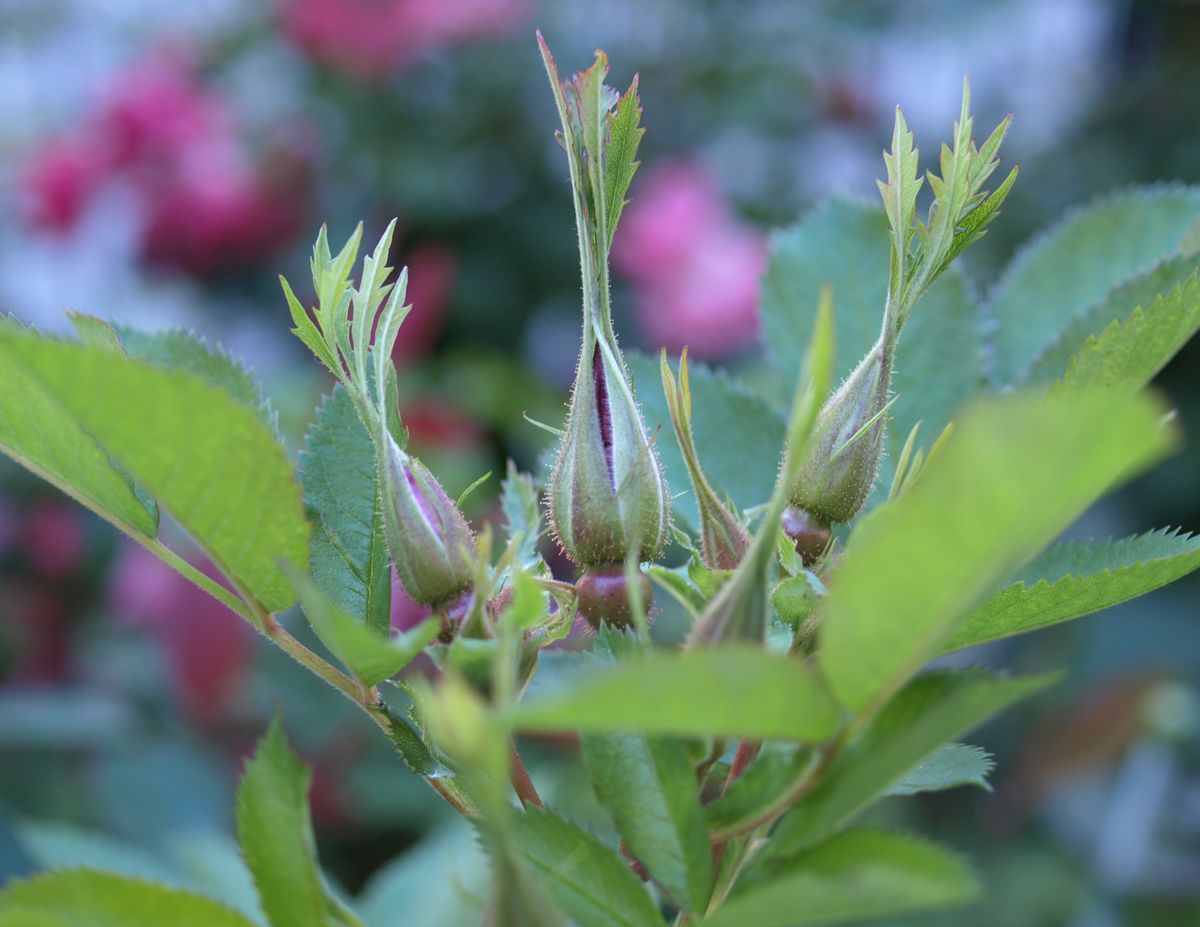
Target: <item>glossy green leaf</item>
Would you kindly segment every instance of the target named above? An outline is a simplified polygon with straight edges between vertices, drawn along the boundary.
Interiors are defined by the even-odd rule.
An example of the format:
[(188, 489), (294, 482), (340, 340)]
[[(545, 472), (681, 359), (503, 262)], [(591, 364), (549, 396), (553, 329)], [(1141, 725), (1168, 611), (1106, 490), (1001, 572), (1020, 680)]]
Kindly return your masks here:
[(178, 889), (104, 872), (77, 869), (40, 876), (27, 881), (10, 883), (0, 895), (0, 924), (24, 927), (149, 927), (254, 927), (254, 922), (207, 897)]
[(831, 581), (820, 636), (821, 664), (833, 690), (845, 705), (862, 712), (880, 704), (925, 662), (941, 650), (970, 613), (992, 589), (1041, 550), (1109, 488), (1159, 459), (1171, 447), (1173, 432), (1162, 425), (1163, 409), (1148, 397), (1111, 395), (1101, 391), (1045, 398), (1018, 396), (979, 404), (962, 415), (955, 432), (914, 488), (860, 522)]
[(379, 635), (386, 636), (390, 629), (391, 591), (391, 568), (383, 524), (374, 443), (358, 416), (348, 392), (339, 384), (318, 410), (316, 423), (309, 432), (298, 462), (298, 475), (303, 485), (305, 510), (313, 527), (310, 563), (313, 577), (330, 602)]
[(837, 731), (842, 714), (816, 674), (800, 660), (750, 647), (718, 647), (629, 659), (579, 679), (567, 692), (549, 697), (527, 699), (512, 715), (516, 728), (527, 731), (581, 730), (586, 731), (639, 731), (662, 734), (743, 736), (756, 739), (823, 740)]
[(787, 860), (774, 861), (770, 869), (744, 888), (736, 891), (715, 915), (702, 921), (703, 927), (795, 927), (849, 922), (967, 903), (979, 894), (979, 885), (972, 871), (957, 857), (931, 843), (906, 836), (870, 830), (855, 830), (841, 835), (816, 848)]
[(1184, 283), (1156, 299), (1144, 309), (1139, 308), (1124, 322), (1114, 322), (1102, 332), (1087, 341), (1070, 360), (1060, 384), (1061, 389), (1114, 389), (1134, 391), (1147, 384), (1195, 334), (1200, 327), (1200, 276), (1193, 275)]
[(1149, 269), (1130, 278), (1112, 288), (1102, 299), (1071, 319), (1059, 333), (1041, 351), (1030, 367), (1020, 375), (1021, 384), (1050, 384), (1062, 377), (1073, 358), (1090, 338), (1100, 335), (1113, 322), (1126, 322), (1138, 309), (1150, 307), (1160, 295), (1168, 293), (1191, 278), (1200, 264), (1200, 256), (1193, 254), (1181, 254), (1162, 260)]
[(1067, 541), (1053, 546), (1029, 566), (1023, 579), (1001, 589), (970, 614), (945, 647), (949, 651), (1043, 628), (1120, 604), (1168, 584), (1200, 567), (1200, 538), (1175, 531), (1161, 530), (1119, 540), (1097, 541)]
[(132, 481), (114, 463), (105, 451), (22, 361), (18, 353), (21, 341), (9, 342), (7, 338), (10, 332), (30, 339), (12, 322), (0, 320), (0, 451), (134, 537), (154, 537), (157, 533), (157, 516), (153, 507), (140, 500)]
[(71, 434), (83, 428), (166, 508), (215, 560), (270, 611), (284, 611), (295, 599), (278, 563), (282, 559), (298, 565), (306, 562), (309, 528), (303, 514), (300, 490), (284, 451), (256, 413), (193, 374), (158, 369), (106, 350), (58, 341), (6, 328), (0, 329), (0, 351), (6, 376), (41, 385), (56, 435), (64, 417), (53, 406), (72, 414)]
[(368, 686), (373, 686), (395, 675), (415, 659), (438, 635), (440, 626), (436, 618), (431, 617), (407, 631), (385, 636), (376, 632), (326, 600), (321, 592), (308, 577), (296, 573), (292, 577), (300, 597), (301, 605), (310, 624), (326, 647), (360, 680)]
[(711, 851), (703, 814), (698, 797), (695, 773), (684, 744), (679, 740), (633, 735), (584, 734), (581, 739), (583, 757), (598, 796), (607, 809), (624, 843), (676, 906), (689, 911), (704, 910), (712, 885)]
[(1200, 214), (1200, 187), (1163, 186), (1130, 190), (1097, 201), (1072, 214), (1031, 241), (1015, 258), (988, 298), (987, 312), (993, 329), (992, 348), (993, 375), (996, 383), (1004, 386), (1017, 381), (1028, 366), (1076, 316), (1103, 300), (1111, 288), (1178, 251), (1186, 232)]
[(939, 791), (971, 785), (991, 791), (987, 778), (996, 764), (990, 754), (978, 746), (959, 743), (948, 743), (907, 774), (889, 790), (888, 794), (895, 796), (908, 796), (924, 792)]
[[(708, 480), (721, 498), (729, 497), (738, 511), (765, 503), (773, 489), (785, 434), (785, 419), (763, 399), (726, 375), (697, 363), (688, 364), (693, 404), (693, 424), (695, 443)], [(638, 395), (649, 432), (660, 435), (654, 446), (660, 457), (671, 493), (684, 493), (673, 500), (673, 505), (693, 527), (699, 524), (697, 508), (686, 466), (676, 442), (671, 438), (672, 425), (661, 383), (659, 361), (633, 352), (625, 358), (636, 383), (641, 384)], [(807, 339), (798, 346), (801, 359)]]
[(580, 927), (661, 927), (663, 920), (644, 885), (618, 853), (572, 822), (551, 813), (532, 808), (513, 818), (509, 836), (532, 873), (563, 911)]
[[(879, 337), (888, 283), (890, 246), (887, 220), (882, 210), (856, 202), (835, 198), (793, 226), (774, 235), (761, 298), (765, 347), (769, 361), (789, 379), (800, 368), (811, 331), (820, 288), (827, 283), (832, 287), (835, 324), (835, 376), (847, 375)], [(894, 367), (893, 390), (897, 397), (890, 414), (889, 447), (896, 454), (915, 423), (923, 420), (923, 433), (932, 440), (962, 403), (980, 391), (983, 381), (982, 341), (975, 298), (964, 276), (952, 268), (940, 277), (916, 307), (900, 338)], [(702, 449), (701, 459), (709, 466)]]
[(640, 162), (636, 160), (638, 147), (646, 129), (640, 126), (642, 111), (638, 94), (636, 75), (627, 92), (620, 97), (615, 108), (608, 118), (608, 141), (604, 150), (605, 196), (607, 217), (606, 224), (610, 245), (621, 214), (627, 201), (626, 197), (634, 174)]
[(237, 792), (236, 807), (237, 833), (244, 857), (253, 875), (264, 910), (272, 927), (328, 927), (332, 924), (358, 924), (357, 919), (329, 893), (318, 866), (308, 804), (311, 772), (290, 748), (281, 721), (276, 717), (244, 770)]
[(771, 854), (786, 853), (814, 845), (850, 823), (855, 816), (897, 784), (946, 742), (962, 736), (1012, 704), (1034, 693), (1058, 677), (1050, 675), (1007, 678), (976, 670), (958, 672), (940, 671), (916, 678), (890, 701), (857, 738), (844, 748), (818, 786), (782, 820), (773, 835)]

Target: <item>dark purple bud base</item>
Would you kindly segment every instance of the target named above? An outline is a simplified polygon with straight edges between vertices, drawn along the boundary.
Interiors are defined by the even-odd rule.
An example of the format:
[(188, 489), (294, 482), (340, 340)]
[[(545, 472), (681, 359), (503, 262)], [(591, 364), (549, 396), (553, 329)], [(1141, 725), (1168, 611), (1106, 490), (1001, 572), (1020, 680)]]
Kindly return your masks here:
[[(598, 630), (602, 622), (607, 622), (615, 627), (623, 629), (631, 627), (634, 622), (625, 569), (623, 563), (589, 567), (575, 583), (579, 613), (591, 628)], [(653, 593), (650, 581), (639, 569), (638, 580), (642, 610), (648, 613), (652, 602)]]
[(787, 506), (781, 518), (781, 526), (786, 534), (795, 544), (797, 552), (806, 566), (813, 566), (827, 550), (832, 536), (828, 525), (804, 510), (793, 506)]

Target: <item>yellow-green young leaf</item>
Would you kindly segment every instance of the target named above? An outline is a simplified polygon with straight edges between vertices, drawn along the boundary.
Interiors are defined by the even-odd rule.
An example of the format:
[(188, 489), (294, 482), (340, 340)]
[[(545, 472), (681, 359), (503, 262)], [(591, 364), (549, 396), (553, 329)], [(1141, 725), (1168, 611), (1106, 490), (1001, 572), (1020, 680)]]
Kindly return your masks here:
[(308, 434), (298, 462), (298, 475), (303, 485), (305, 510), (312, 524), (311, 567), (313, 577), (329, 601), (384, 637), (390, 630), (391, 592), (390, 561), (384, 532), (374, 444), (345, 389), (339, 384), (317, 412), (317, 421)]
[(512, 818), (508, 836), (532, 874), (578, 927), (662, 927), (663, 919), (642, 882), (618, 853), (572, 822), (551, 813), (532, 808)]
[(999, 385), (1016, 383), (1029, 365), (1071, 320), (1105, 298), (1111, 288), (1164, 258), (1180, 251), (1186, 232), (1200, 214), (1200, 187), (1163, 186), (1129, 190), (1100, 200), (1072, 214), (1031, 241), (1015, 258), (989, 296), (987, 309), (993, 328), (992, 358), (994, 382)]
[(1168, 584), (1200, 567), (1200, 537), (1167, 530), (1161, 530), (1116, 541), (1069, 541), (1052, 546), (1028, 568), (1022, 580), (1002, 588), (973, 611), (944, 648), (954, 650), (1043, 628), (1120, 604)]
[(798, 659), (749, 647), (717, 647), (629, 659), (584, 677), (562, 694), (529, 699), (515, 709), (511, 717), (516, 728), (527, 731), (638, 731), (661, 734), (733, 736), (760, 739), (820, 741), (837, 732), (842, 714), (817, 675)]
[(818, 786), (782, 819), (773, 836), (769, 855), (790, 853), (814, 845), (852, 822), (855, 816), (885, 794), (945, 742), (960, 737), (1019, 700), (1035, 693), (1058, 677), (1052, 675), (1006, 678), (975, 670), (959, 672), (938, 672), (918, 677), (892, 699), (857, 738), (842, 751)]
[(368, 686), (373, 686), (393, 676), (413, 661), (438, 634), (439, 621), (431, 617), (410, 630), (391, 636), (390, 630), (381, 635), (327, 600), (311, 578), (294, 572), (291, 578), (298, 592), (302, 608), (312, 627), (322, 642), (356, 677)]
[(99, 871), (76, 869), (39, 876), (28, 881), (11, 883), (0, 895), (0, 923), (6, 927), (193, 927), (255, 927), (253, 922), (216, 901), (203, 895)]
[(847, 922), (963, 904), (975, 898), (980, 887), (970, 868), (958, 858), (932, 843), (906, 836), (865, 829), (847, 832), (812, 850), (786, 860), (775, 860), (764, 872), (751, 872), (752, 881), (736, 890), (715, 915), (700, 922), (705, 927), (797, 927)]
[(21, 361), (5, 336), (23, 334), (15, 323), (0, 320), (0, 451), (134, 537), (153, 538), (157, 533), (156, 510), (141, 501), (130, 479), (115, 466), (104, 449), (84, 430), (73, 416)]
[(609, 812), (626, 848), (641, 862), (669, 899), (684, 911), (703, 911), (712, 887), (712, 861), (708, 833), (698, 796), (695, 772), (684, 743), (678, 740), (637, 735), (584, 734), (581, 738), (582, 755), (599, 799)]
[(308, 803), (311, 772), (290, 748), (281, 721), (276, 717), (246, 766), (237, 790), (235, 811), (238, 837), (246, 863), (251, 871), (270, 927), (327, 927), (331, 924), (361, 925), (353, 915), (329, 893), (318, 867)]
[(1122, 322), (1114, 322), (1102, 332), (1087, 341), (1069, 361), (1059, 387), (1064, 390), (1107, 388), (1134, 391), (1145, 385), (1192, 337), (1200, 326), (1200, 277), (1194, 275), (1173, 290), (1160, 296), (1144, 309), (1140, 308)]
[(608, 140), (605, 146), (604, 158), (605, 170), (605, 194), (607, 217), (606, 225), (610, 246), (618, 222), (626, 201), (625, 197), (639, 163), (636, 159), (638, 146), (646, 130), (640, 126), (641, 108), (638, 93), (638, 80), (636, 74), (627, 92), (620, 97), (615, 108), (608, 117)]
[(56, 407), (71, 413), (76, 428), (82, 427), (165, 507), (211, 556), (270, 611), (283, 611), (296, 600), (278, 564), (281, 559), (298, 565), (306, 563), (309, 527), (304, 517), (300, 491), (284, 451), (257, 414), (222, 390), (190, 373), (163, 370), (126, 358), (110, 350), (63, 342), (7, 328), (0, 329), (0, 354), (7, 377), (21, 375), (40, 386)]
[(845, 705), (862, 712), (877, 706), (941, 649), (984, 596), (1042, 549), (1109, 488), (1161, 458), (1172, 445), (1174, 432), (1162, 424), (1163, 407), (1151, 398), (1098, 392), (1062, 394), (1047, 398), (1016, 396), (977, 405), (964, 414), (950, 439), (914, 488), (860, 522), (830, 583), (820, 638), (821, 663), (832, 689)]
[[(763, 398), (723, 373), (692, 362), (688, 372), (693, 403), (692, 425), (697, 452), (709, 481), (722, 500), (728, 496), (736, 510), (748, 509), (768, 501), (774, 488), (777, 461), (785, 440), (785, 418)], [(636, 383), (642, 384), (638, 396), (648, 428), (669, 436), (673, 426), (660, 382), (659, 361), (633, 352), (625, 358)], [(690, 524), (699, 527), (700, 521), (687, 467), (677, 443), (669, 437), (654, 442), (672, 491), (684, 493), (671, 503)], [(788, 384), (796, 382), (799, 366), (788, 376)], [(805, 340), (797, 351), (802, 363)], [(747, 461), (762, 461), (763, 465), (747, 465)]]

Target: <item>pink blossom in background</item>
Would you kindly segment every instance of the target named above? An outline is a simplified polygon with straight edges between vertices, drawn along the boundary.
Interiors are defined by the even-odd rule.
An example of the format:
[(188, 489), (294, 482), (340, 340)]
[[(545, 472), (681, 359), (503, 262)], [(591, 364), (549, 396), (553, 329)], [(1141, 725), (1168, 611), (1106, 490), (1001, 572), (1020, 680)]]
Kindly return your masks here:
[[(139, 545), (126, 543), (110, 579), (109, 598), (114, 614), (154, 637), (163, 649), (174, 690), (185, 712), (201, 722), (211, 721), (226, 708), (248, 673), (253, 654), (254, 634), (244, 620)], [(203, 571), (216, 579), (216, 571), (206, 564)]]
[(45, 140), (26, 162), (20, 184), (25, 196), (26, 221), (34, 227), (62, 233), (70, 230), (81, 217), (88, 203), (105, 179), (105, 168), (84, 141), (68, 136), (56, 136)]
[(85, 515), (74, 503), (46, 497), (38, 501), (26, 512), (22, 527), (22, 546), (25, 557), (36, 572), (47, 579), (63, 579), (81, 568), (86, 553), (87, 542), (83, 520)]
[(613, 260), (617, 272), (633, 283), (637, 327), (650, 347), (664, 347), (675, 353), (687, 345), (694, 356), (709, 359), (725, 356), (753, 344), (759, 335), (758, 284), (766, 263), (765, 237), (736, 217), (712, 180), (694, 165), (669, 162), (646, 173), (624, 213), (614, 241)]
[(410, 252), (404, 262), (409, 268), (406, 302), (413, 307), (400, 327), (392, 357), (399, 361), (423, 356), (430, 351), (441, 331), (454, 285), (456, 265), (455, 253), (448, 248), (434, 243), (417, 246)]
[(44, 142), (30, 157), (24, 173), (25, 219), (32, 227), (61, 232), (70, 231), (105, 184), (120, 182), (132, 192), (142, 220), (142, 251), (144, 259), (203, 276), (231, 267), (252, 265), (285, 246), (303, 228), (307, 181), (306, 153), (289, 144), (277, 152), (253, 153), (238, 126), (231, 105), (201, 80), (196, 63), (182, 50), (160, 51), (131, 65), (101, 93), (99, 108), (79, 125)]
[(279, 0), (280, 27), (286, 36), (316, 61), (360, 78), (379, 78), (404, 67), (422, 55), (452, 45), (505, 33), (525, 13), (526, 0)]

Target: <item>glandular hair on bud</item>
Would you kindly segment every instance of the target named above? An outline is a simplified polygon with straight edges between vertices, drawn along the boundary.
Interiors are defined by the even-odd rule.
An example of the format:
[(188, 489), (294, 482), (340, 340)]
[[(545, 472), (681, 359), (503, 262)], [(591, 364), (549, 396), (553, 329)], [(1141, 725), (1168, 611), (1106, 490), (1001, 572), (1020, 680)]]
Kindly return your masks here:
[(793, 484), (789, 499), (793, 507), (807, 513), (813, 525), (826, 527), (831, 524), (848, 522), (861, 511), (874, 484), (883, 452), (895, 341), (885, 333), (823, 406), (808, 445), (808, 451)]
[(391, 556), (399, 577), (409, 595), (417, 602), (437, 609), (446, 608), (472, 588), (474, 576), (475, 538), (465, 518), (434, 476), (420, 461), (404, 452), (390, 435), (386, 433), (382, 437), (384, 522)]
[(616, 343), (605, 344), (586, 331), (565, 431), (562, 437), (548, 491), (549, 521), (561, 547), (579, 566), (623, 564), (631, 552), (638, 561), (651, 560), (661, 552), (669, 532), (669, 499), (659, 460), (649, 437)]

